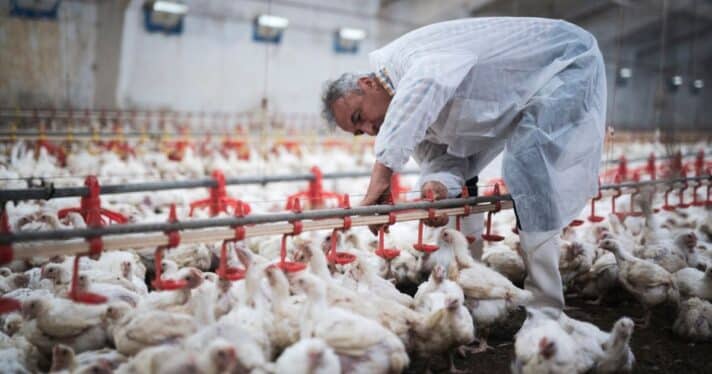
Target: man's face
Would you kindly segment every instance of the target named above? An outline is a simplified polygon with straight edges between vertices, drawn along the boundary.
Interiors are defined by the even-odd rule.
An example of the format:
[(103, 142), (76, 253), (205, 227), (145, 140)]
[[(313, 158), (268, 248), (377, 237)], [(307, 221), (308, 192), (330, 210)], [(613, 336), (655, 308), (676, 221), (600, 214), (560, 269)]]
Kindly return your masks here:
[(336, 100), (332, 105), (332, 111), (338, 125), (342, 130), (356, 135), (367, 134), (373, 136), (377, 135), (386, 114), (391, 97), (376, 80), (366, 77), (359, 78), (358, 84), (363, 93), (362, 94), (350, 93)]

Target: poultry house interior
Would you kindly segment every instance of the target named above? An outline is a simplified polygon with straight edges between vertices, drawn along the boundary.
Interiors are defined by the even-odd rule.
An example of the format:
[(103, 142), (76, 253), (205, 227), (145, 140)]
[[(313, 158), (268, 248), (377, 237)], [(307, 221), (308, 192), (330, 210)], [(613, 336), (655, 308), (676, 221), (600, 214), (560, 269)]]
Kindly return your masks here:
[[(124, 0), (97, 2), (78, 0), (0, 0), (0, 249), (0, 373), (585, 373), (712, 373), (712, 135), (712, 91), (704, 84), (712, 81), (712, 3), (705, 1), (350, 0), (338, 2), (323, 0)], [(565, 90), (588, 79), (586, 89)]]

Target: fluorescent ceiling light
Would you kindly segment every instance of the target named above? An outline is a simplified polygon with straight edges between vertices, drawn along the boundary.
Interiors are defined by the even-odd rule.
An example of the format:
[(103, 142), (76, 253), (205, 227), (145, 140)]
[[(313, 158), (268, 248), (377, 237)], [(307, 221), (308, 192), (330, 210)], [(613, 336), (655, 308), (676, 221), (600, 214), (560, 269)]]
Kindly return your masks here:
[(339, 37), (346, 40), (357, 41), (363, 40), (367, 34), (364, 30), (355, 28), (339, 28)]
[(694, 88), (698, 89), (702, 89), (704, 86), (704, 81), (700, 79), (696, 79), (698, 80), (694, 80), (693, 85)]
[(257, 21), (258, 25), (264, 27), (268, 27), (278, 29), (285, 29), (288, 25), (288, 19), (282, 17), (264, 14), (257, 16)]
[(624, 67), (625, 68), (621, 68), (619, 73), (620, 77), (624, 79), (628, 79), (632, 77), (632, 71), (630, 68)]
[(672, 84), (675, 86), (679, 86), (683, 84), (683, 80), (681, 76), (680, 75), (676, 75), (672, 77)]
[(180, 3), (171, 2), (167, 1), (155, 1), (153, 4), (153, 11), (160, 12), (175, 14), (186, 14), (188, 9), (187, 5)]

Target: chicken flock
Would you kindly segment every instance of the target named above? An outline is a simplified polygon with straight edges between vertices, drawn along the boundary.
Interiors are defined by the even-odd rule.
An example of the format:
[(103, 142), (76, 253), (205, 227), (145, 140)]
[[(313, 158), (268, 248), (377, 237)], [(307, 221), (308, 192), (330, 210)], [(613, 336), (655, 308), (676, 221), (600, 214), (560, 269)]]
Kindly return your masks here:
[[(417, 236), (416, 223), (397, 223), (386, 235), (386, 247), (400, 249), (400, 255), (389, 262), (374, 254), (378, 243), (365, 227), (336, 233), (308, 232), (294, 237), (287, 242), (288, 258), (306, 264), (306, 270), (285, 273), (278, 266), (280, 237), (252, 238), (228, 245), (227, 266), (244, 270), (244, 279), (231, 281), (217, 272), (223, 242), (180, 246), (166, 251), (159, 265), (154, 262), (154, 248), (107, 252), (96, 258), (80, 257), (77, 289), (107, 297), (107, 303), (85, 304), (72, 301), (70, 292), (75, 257), (63, 256), (12, 261), (0, 269), (0, 295), (20, 301), (21, 310), (0, 316), (0, 372), (111, 373), (397, 373), (405, 370), (413, 358), (446, 357), (455, 373), (454, 355), (497, 349), (487, 345), (487, 335), (530, 301), (533, 295), (521, 288), (526, 272), (511, 211), (495, 214), (493, 230), (505, 235), (505, 241), (470, 243), (453, 225), (426, 230), (425, 241), (439, 245), (438, 251), (427, 255), (412, 248)], [(602, 304), (613, 291), (620, 290), (643, 306), (638, 320), (623, 316), (606, 332), (591, 324), (562, 314), (558, 322), (528, 309), (526, 322), (513, 338), (516, 353), (510, 369), (516, 373), (630, 372), (636, 359), (628, 344), (636, 328), (646, 328), (654, 307), (664, 304), (676, 305), (677, 315), (671, 325), (676, 334), (693, 341), (712, 341), (712, 220), (708, 206), (656, 212), (658, 196), (644, 190), (632, 201), (641, 214), (623, 216), (610, 213), (603, 222), (567, 228), (562, 232), (559, 268), (567, 295), (573, 293)], [(80, 150), (69, 155), (66, 168), (60, 168), (52, 156), (17, 143), (6, 149), (0, 163), (4, 189), (27, 187), (17, 178), (31, 176), (81, 175), (94, 172), (115, 183), (138, 180), (126, 174), (127, 169), (145, 178), (177, 179), (203, 177), (219, 164), (226, 174), (282, 173), (297, 172), (307, 157), (329, 157), (341, 170), (371, 163), (369, 159), (357, 161), (343, 151), (331, 150), (300, 157), (285, 152), (246, 161), (216, 153), (211, 159), (187, 155), (180, 161), (168, 161), (160, 152), (122, 158), (109, 152), (93, 155)], [(206, 196), (204, 191), (189, 190), (156, 194), (131, 194), (102, 197), (106, 207), (121, 211), (132, 222), (165, 222), (169, 203), (178, 203), (180, 219), (187, 219), (188, 202)], [(87, 226), (80, 214), (72, 213), (59, 220), (57, 210), (77, 204), (77, 198), (7, 204), (12, 231), (36, 231)], [(287, 187), (254, 188), (242, 186), (228, 190), (246, 201), (274, 201), (287, 195)], [(355, 255), (355, 262), (343, 265), (331, 263), (326, 255), (334, 240), (339, 251)], [(180, 287), (168, 290), (156, 289), (157, 281), (172, 281)], [(334, 185), (344, 193), (365, 183)], [(404, 284), (418, 286), (413, 296), (400, 291)], [(485, 245), (480, 259), (473, 256), (472, 247)], [(162, 267), (161, 280), (154, 279), (157, 264)], [(275, 210), (273, 202), (255, 211)], [(618, 199), (621, 211), (632, 202)]]

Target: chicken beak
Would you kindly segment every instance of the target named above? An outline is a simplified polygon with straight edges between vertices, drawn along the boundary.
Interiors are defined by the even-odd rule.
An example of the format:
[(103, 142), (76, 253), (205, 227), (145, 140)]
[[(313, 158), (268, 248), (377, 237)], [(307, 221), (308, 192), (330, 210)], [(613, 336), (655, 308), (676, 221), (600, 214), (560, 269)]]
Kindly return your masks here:
[(318, 367), (323, 357), (323, 351), (312, 351), (308, 353), (308, 357), (310, 365), (308, 365), (312, 368)]
[(446, 308), (451, 311), (457, 310), (459, 306), (459, 300), (454, 298), (446, 300)]
[(227, 350), (228, 355), (231, 360), (232, 361), (237, 359), (237, 353), (235, 348), (233, 347), (229, 347)]
[(549, 341), (548, 340), (548, 339), (544, 337), (540, 340), (539, 345), (540, 355), (546, 359), (550, 359), (556, 352), (556, 347), (555, 342)]

